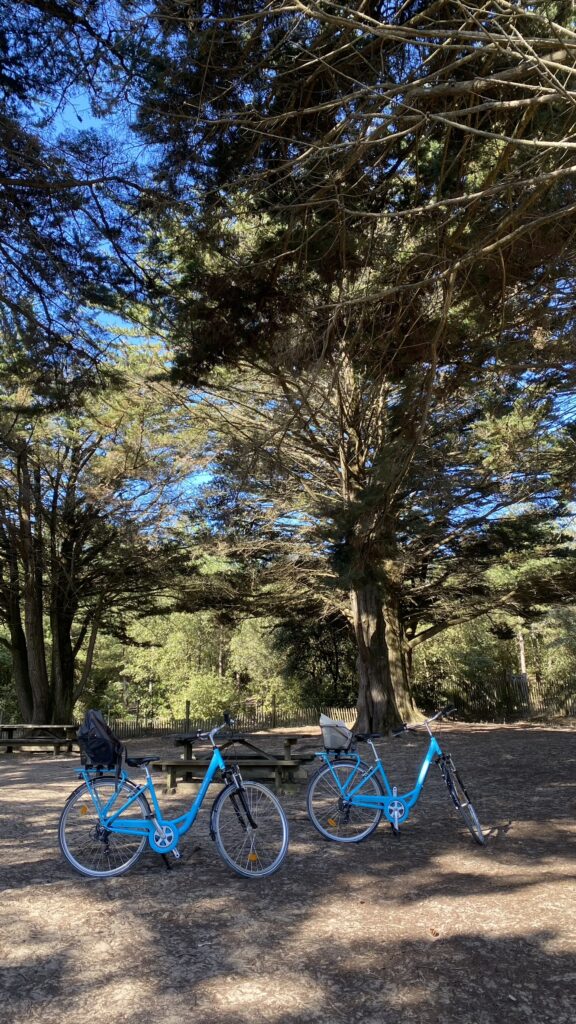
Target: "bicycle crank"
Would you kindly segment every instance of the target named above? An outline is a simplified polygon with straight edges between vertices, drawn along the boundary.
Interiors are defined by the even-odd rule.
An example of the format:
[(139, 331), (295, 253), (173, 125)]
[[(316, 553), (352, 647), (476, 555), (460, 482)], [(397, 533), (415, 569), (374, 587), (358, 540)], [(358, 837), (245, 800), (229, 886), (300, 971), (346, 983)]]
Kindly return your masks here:
[(385, 813), (388, 820), (392, 826), (394, 831), (398, 833), (400, 822), (406, 819), (408, 813), (408, 809), (405, 803), (397, 794), (396, 787), (394, 787), (392, 799), (388, 800), (385, 809)]
[(150, 843), (155, 852), (161, 853), (172, 852), (177, 860), (180, 854), (176, 852), (176, 847), (179, 837), (177, 832), (171, 826), (167, 825), (161, 826), (155, 821), (156, 829), (150, 838)]

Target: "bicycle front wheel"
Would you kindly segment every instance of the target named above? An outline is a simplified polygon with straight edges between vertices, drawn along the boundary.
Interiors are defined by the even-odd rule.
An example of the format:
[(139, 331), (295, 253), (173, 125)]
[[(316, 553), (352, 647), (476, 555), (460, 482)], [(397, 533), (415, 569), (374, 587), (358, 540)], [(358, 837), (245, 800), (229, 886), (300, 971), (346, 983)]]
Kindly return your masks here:
[(485, 838), (476, 812), (469, 798), (463, 783), (451, 759), (442, 766), (442, 773), (451, 798), (476, 842), (481, 845), (485, 845)]
[[(382, 807), (356, 807), (347, 801), (345, 793), (348, 782), (353, 789), (362, 783), (362, 777), (366, 778), (370, 769), (364, 763), (357, 767), (357, 761), (339, 759), (321, 768), (310, 780), (306, 797), (307, 811), (311, 822), (324, 838), (341, 843), (358, 843), (372, 834), (378, 825), (383, 813)], [(378, 776), (373, 776), (362, 785), (361, 795), (373, 797), (385, 796)]]
[(288, 821), (280, 803), (273, 793), (263, 785), (257, 782), (243, 781), (240, 789), (234, 783), (224, 789), (215, 802), (212, 813), (211, 830), (218, 852), (226, 864), (239, 875), (250, 878), (261, 878), (270, 876), (279, 869), (287, 853), (289, 838)]
[[(97, 808), (88, 786), (84, 783), (71, 794), (60, 817), (59, 828), (59, 844), (65, 858), (76, 871), (91, 878), (112, 877), (123, 874), (131, 868), (142, 855), (147, 843), (147, 835), (117, 834), (101, 826)], [(114, 798), (112, 810), (119, 808), (138, 788), (126, 779), (116, 788), (116, 777), (103, 777), (92, 780), (91, 785), (101, 808)], [(140, 794), (120, 817), (146, 820), (150, 813), (146, 799)]]

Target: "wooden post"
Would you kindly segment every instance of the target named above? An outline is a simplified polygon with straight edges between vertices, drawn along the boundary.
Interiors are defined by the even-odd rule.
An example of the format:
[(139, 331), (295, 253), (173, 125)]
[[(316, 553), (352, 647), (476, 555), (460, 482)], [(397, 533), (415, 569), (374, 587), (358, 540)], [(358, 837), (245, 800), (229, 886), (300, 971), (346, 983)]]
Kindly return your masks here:
[(530, 691), (528, 681), (527, 669), (525, 651), (525, 646), (522, 626), (518, 624), (517, 631), (517, 640), (519, 660), (520, 674), (519, 680), (523, 698), (525, 700), (529, 713), (531, 710)]
[(276, 706), (276, 697), (274, 693), (272, 696), (272, 728), (276, 728), (277, 721)]
[(187, 700), (185, 706), (185, 731), (188, 732), (190, 731), (190, 702), (191, 701)]

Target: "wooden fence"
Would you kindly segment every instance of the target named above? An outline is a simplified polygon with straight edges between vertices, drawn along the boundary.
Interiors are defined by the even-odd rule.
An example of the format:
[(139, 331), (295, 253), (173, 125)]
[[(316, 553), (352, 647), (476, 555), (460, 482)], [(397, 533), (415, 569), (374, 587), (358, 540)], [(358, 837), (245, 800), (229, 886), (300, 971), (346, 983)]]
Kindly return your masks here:
[(571, 681), (561, 684), (545, 684), (531, 677), (518, 674), (477, 684), (462, 685), (452, 691), (448, 688), (442, 688), (442, 696), (457, 707), (460, 717), (472, 721), (502, 722), (528, 719), (536, 717), (563, 717), (576, 716), (576, 681)]
[[(352, 726), (356, 716), (356, 709), (352, 707), (342, 708), (322, 707), (295, 710), (289, 712), (274, 708), (270, 711), (255, 709), (234, 713), (235, 730), (242, 732), (250, 732), (274, 728), (293, 728), (318, 725), (319, 715), (323, 713), (334, 719), (341, 720)], [(135, 718), (131, 719), (107, 718), (108, 723), (117, 736), (122, 739), (135, 738), (142, 736), (158, 736), (198, 731), (207, 731), (222, 722), (222, 715), (211, 718), (201, 718), (190, 716), (183, 718)]]
[[(545, 685), (533, 679), (518, 675), (474, 685), (464, 685), (453, 691), (448, 688), (440, 687), (436, 706), (427, 707), (419, 701), (425, 712), (431, 713), (443, 704), (452, 703), (457, 707), (458, 717), (470, 721), (501, 722), (548, 716), (576, 716), (576, 683)], [(275, 728), (317, 727), (320, 713), (352, 725), (356, 717), (356, 707), (326, 707), (306, 708), (288, 711), (276, 708), (266, 711), (256, 707), (234, 712), (235, 728), (243, 733)], [(125, 719), (108, 718), (109, 724), (119, 737), (125, 739), (143, 736), (158, 736), (191, 732), (196, 730), (207, 731), (222, 721), (221, 716), (202, 718), (190, 716), (182, 718), (154, 718), (136, 717)]]

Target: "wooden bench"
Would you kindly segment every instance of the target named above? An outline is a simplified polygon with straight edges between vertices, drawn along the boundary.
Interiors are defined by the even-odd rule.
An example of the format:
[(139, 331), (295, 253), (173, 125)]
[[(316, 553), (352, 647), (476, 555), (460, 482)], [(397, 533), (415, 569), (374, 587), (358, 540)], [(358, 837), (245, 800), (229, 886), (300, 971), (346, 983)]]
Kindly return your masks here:
[[(298, 785), (306, 781), (306, 773), (303, 768), (303, 764), (314, 759), (312, 755), (295, 758), (267, 761), (263, 759), (238, 756), (230, 760), (230, 763), (238, 764), (244, 778), (270, 783), (279, 792), (293, 792)], [(178, 781), (188, 783), (202, 781), (211, 760), (197, 759), (186, 760), (184, 759), (174, 760), (163, 759), (152, 763), (151, 768), (164, 772), (166, 779), (166, 791), (175, 792)]]
[(0, 747), (6, 747), (5, 753), (13, 753), (15, 747), (19, 749), (26, 747), (43, 747), (52, 748), (54, 755), (58, 755), (63, 747), (68, 753), (71, 753), (75, 745), (79, 751), (79, 746), (77, 741), (63, 738), (59, 739), (46, 737), (42, 737), (10, 738), (0, 737)]

